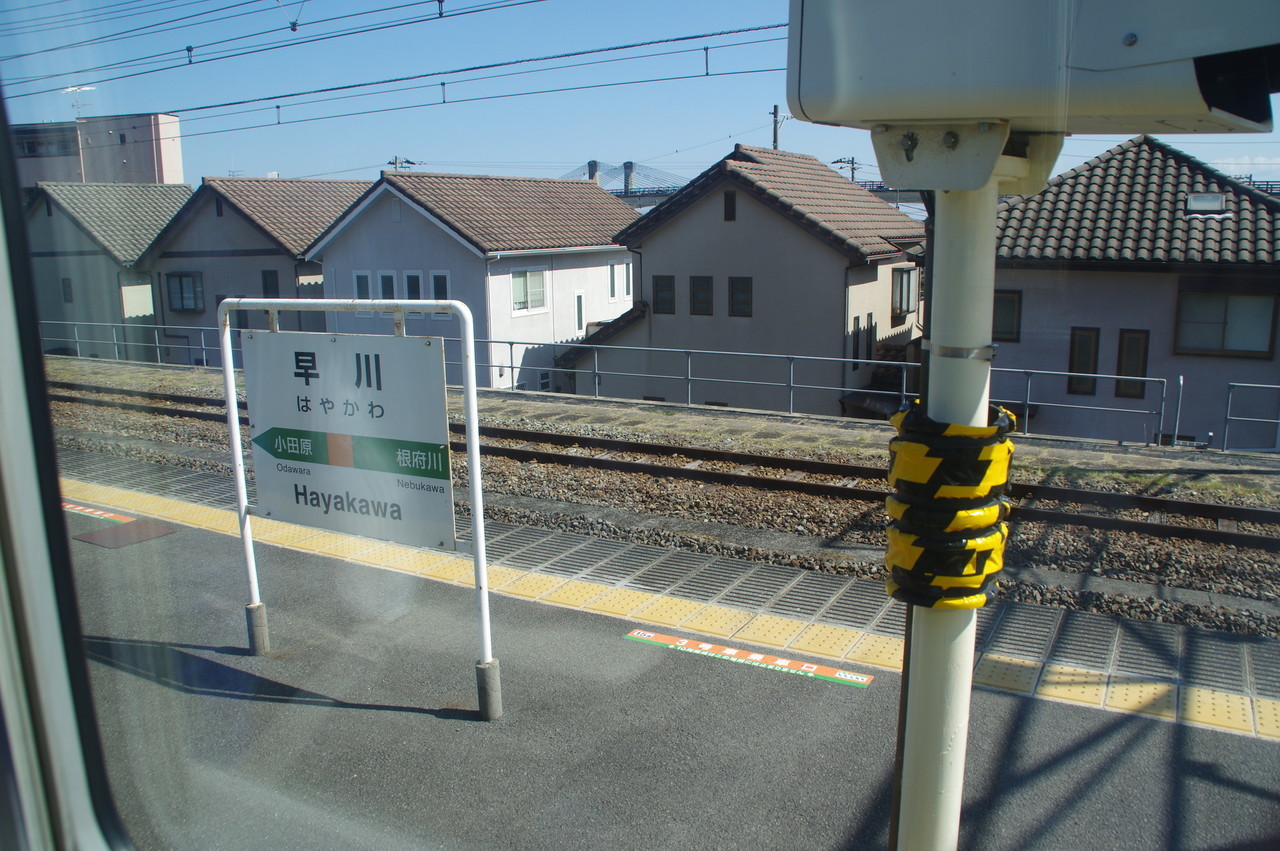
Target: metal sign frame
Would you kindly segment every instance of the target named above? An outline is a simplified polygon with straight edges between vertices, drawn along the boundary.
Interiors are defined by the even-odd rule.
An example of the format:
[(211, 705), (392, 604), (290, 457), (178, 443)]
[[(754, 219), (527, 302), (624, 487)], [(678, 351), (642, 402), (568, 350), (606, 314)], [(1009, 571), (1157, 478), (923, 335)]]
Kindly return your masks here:
[(239, 423), (231, 335), (230, 312), (234, 310), (265, 310), (268, 315), (267, 333), (279, 332), (279, 311), (317, 312), (367, 312), (391, 314), (395, 336), (405, 336), (404, 316), (408, 312), (448, 312), (458, 317), (461, 325), (463, 389), (468, 478), (473, 521), (472, 551), (478, 613), (479, 653), (476, 669), (480, 716), (492, 721), (502, 715), (498, 660), (493, 656), (492, 646), (479, 441), (474, 323), (470, 310), (462, 301), (446, 300), (226, 298), (218, 305), (218, 321), (224, 386), (227, 402), (227, 421), (236, 492), (238, 521), (244, 548), (249, 589), (246, 613), (250, 651), (255, 655), (264, 655), (271, 649), (264, 605), (261, 598), (254, 549)]

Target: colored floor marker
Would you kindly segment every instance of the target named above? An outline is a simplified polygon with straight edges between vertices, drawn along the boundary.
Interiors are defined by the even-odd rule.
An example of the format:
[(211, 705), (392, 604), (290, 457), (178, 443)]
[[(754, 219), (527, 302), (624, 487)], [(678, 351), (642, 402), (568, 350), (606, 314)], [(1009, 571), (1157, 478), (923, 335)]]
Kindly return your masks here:
[(873, 680), (873, 676), (845, 671), (822, 665), (779, 657), (775, 655), (755, 652), (712, 644), (694, 639), (677, 638), (637, 628), (626, 635), (627, 639), (778, 671), (816, 678), (852, 686), (865, 687)]
[(73, 503), (62, 501), (62, 508), (67, 511), (95, 517), (113, 522), (120, 523), (134, 522), (137, 518), (117, 514), (99, 509)]

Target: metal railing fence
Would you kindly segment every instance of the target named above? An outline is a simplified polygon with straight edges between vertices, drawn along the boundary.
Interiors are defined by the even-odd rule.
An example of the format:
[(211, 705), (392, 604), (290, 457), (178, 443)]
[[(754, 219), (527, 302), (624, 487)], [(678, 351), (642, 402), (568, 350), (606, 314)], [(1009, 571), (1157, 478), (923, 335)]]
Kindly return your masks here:
[[(1222, 447), (1224, 451), (1230, 448), (1229, 437), (1232, 422), (1269, 424), (1275, 427), (1277, 445), (1251, 451), (1277, 451), (1280, 446), (1280, 414), (1274, 417), (1247, 416), (1235, 413), (1234, 405), (1240, 401), (1239, 395), (1249, 394), (1255, 403), (1260, 403), (1259, 396), (1265, 394), (1273, 394), (1271, 407), (1280, 412), (1280, 385), (1268, 385), (1231, 382), (1227, 386), (1227, 392), (1222, 440)], [(1262, 391), (1261, 394), (1251, 391)], [(1238, 447), (1243, 449), (1248, 447)]]
[[(741, 386), (780, 391), (781, 404), (759, 409), (796, 413), (797, 392), (831, 393), (840, 396), (853, 392), (886, 399), (895, 407), (918, 395), (909, 390), (917, 363), (753, 352), (588, 345), (580, 343), (477, 339), (480, 359), (476, 367), (490, 371), (490, 384), (515, 389), (529, 384), (519, 376), (542, 373), (572, 377), (576, 385), (589, 381), (589, 388), (576, 387), (578, 394), (599, 397), (604, 378), (646, 379), (672, 382), (679, 386), (684, 404), (693, 406), (696, 386)], [(1031, 434), (1029, 412), (1045, 407), (1140, 418), (1151, 426), (1144, 430), (1150, 442), (1158, 442), (1164, 428), (1168, 398), (1168, 379), (997, 367), (992, 369), (992, 401), (1020, 412), (1020, 433)], [(221, 367), (217, 329), (193, 326), (166, 326), (77, 322), (48, 320), (40, 323), (45, 353), (135, 361)], [(1153, 405), (1132, 407), (1064, 402), (1059, 394), (1044, 390), (1047, 381), (1064, 381), (1069, 378), (1157, 386), (1158, 396)], [(610, 368), (607, 357), (673, 358), (684, 365), (677, 373)], [(844, 380), (850, 367), (874, 369), (881, 374), (877, 386), (848, 387)], [(717, 359), (737, 365), (754, 362), (750, 378), (741, 377), (742, 370), (714, 370), (708, 366)], [(822, 368), (840, 376), (840, 383), (819, 383), (806, 376)], [(556, 366), (556, 357), (573, 350), (582, 352), (573, 366)], [(1181, 379), (1175, 406), (1175, 423), (1181, 417)], [(234, 331), (232, 357), (238, 359), (239, 331)], [(1228, 421), (1259, 421), (1248, 417), (1232, 417), (1228, 395)], [(1008, 380), (1018, 381), (1020, 393), (1007, 389)], [(539, 354), (537, 364), (526, 360), (531, 349)], [(1271, 385), (1234, 385), (1230, 388), (1269, 388)], [(1145, 391), (1135, 397), (1134, 402), (1146, 401)], [(460, 366), (461, 359), (445, 361), (451, 366)], [(451, 348), (461, 341), (445, 337)]]

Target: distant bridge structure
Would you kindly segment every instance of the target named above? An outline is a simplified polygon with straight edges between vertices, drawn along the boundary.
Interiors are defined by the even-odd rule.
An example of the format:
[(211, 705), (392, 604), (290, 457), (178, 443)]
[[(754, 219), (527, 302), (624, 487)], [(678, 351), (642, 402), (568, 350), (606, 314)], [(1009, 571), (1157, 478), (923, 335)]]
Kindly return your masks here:
[(564, 175), (564, 179), (581, 179), (594, 180), (603, 188), (636, 208), (652, 206), (662, 201), (683, 187), (688, 181), (678, 175), (632, 162), (626, 162), (619, 166), (593, 160)]

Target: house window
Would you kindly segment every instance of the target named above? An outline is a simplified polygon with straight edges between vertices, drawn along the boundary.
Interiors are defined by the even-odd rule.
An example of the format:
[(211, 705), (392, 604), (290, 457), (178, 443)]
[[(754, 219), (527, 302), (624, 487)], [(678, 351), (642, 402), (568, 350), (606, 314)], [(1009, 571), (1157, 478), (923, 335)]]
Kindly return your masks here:
[(690, 315), (713, 315), (712, 284), (713, 279), (709, 276), (691, 276), (690, 281)]
[(749, 277), (730, 277), (728, 281), (729, 291), (729, 316), (748, 317), (753, 316), (753, 279)]
[[(1074, 373), (1096, 374), (1098, 367), (1098, 351), (1100, 330), (1096, 328), (1073, 327), (1070, 332), (1070, 343), (1068, 371)], [(1092, 395), (1096, 393), (1096, 378), (1090, 377), (1072, 376), (1068, 378), (1067, 389), (1068, 394)]]
[(873, 360), (875, 356), (876, 338), (876, 327), (873, 313), (866, 314), (866, 334), (863, 339), (864, 341), (864, 360)]
[(514, 311), (528, 311), (545, 309), (546, 305), (545, 280), (545, 274), (543, 270), (521, 270), (511, 272), (513, 307)]
[(396, 298), (396, 274), (391, 271), (378, 271), (379, 287), (379, 293), (378, 297), (382, 299), (393, 300)]
[(1267, 294), (1181, 292), (1178, 300), (1176, 352), (1180, 354), (1193, 354), (1246, 357), (1269, 357), (1273, 351), (1277, 296)]
[(653, 313), (658, 314), (675, 314), (675, 277), (668, 275), (654, 275), (653, 280)]
[[(1116, 375), (1146, 376), (1149, 344), (1149, 332), (1145, 330), (1121, 329), (1119, 339)], [(1116, 380), (1115, 397), (1142, 399), (1145, 395), (1146, 383), (1141, 381)]]
[(403, 277), (405, 284), (405, 294), (406, 300), (422, 300), (422, 273), (417, 271), (407, 271), (403, 273)]
[(127, 143), (126, 134), (120, 133), (118, 136), (119, 144), (124, 145)]
[(449, 272), (445, 271), (434, 271), (430, 273), (432, 285), (431, 298), (437, 300), (450, 300), (450, 279)]
[(63, 302), (68, 304), (73, 303), (74, 299), (73, 293), (72, 280), (69, 278), (63, 277), (61, 281), (62, 296)]
[(736, 191), (725, 191), (723, 195), (723, 205), (724, 221), (736, 221)]
[(585, 316), (584, 293), (580, 291), (575, 292), (575, 330), (579, 333), (585, 332)]
[(919, 302), (919, 270), (915, 268), (897, 268), (892, 270), (892, 310), (891, 319), (894, 326), (903, 324), (908, 314), (917, 311)]
[(994, 296), (993, 323), (993, 342), (1019, 342), (1020, 334), (1022, 299), (1022, 291), (1016, 290), (996, 290)]
[(617, 272), (619, 264), (609, 264), (609, 275), (608, 296), (610, 301), (616, 301), (618, 297), (618, 276)]
[(278, 270), (261, 270), (262, 293), (264, 298), (279, 298), (280, 295)]
[(370, 283), (371, 277), (368, 272), (354, 272), (354, 290), (356, 299), (370, 299)]
[(169, 296), (170, 309), (176, 311), (187, 311), (198, 312), (204, 310), (202, 277), (200, 273), (191, 272), (167, 273), (166, 279)]
[(851, 317), (850, 338), (850, 351), (852, 360), (850, 364), (850, 370), (855, 371), (859, 369), (861, 365), (857, 360), (861, 344), (862, 335), (861, 322), (861, 318), (858, 314)]
[(624, 270), (624, 297), (629, 300), (632, 296), (632, 269), (631, 264), (623, 264)]
[(538, 374), (538, 382), (539, 390), (547, 392), (552, 390), (552, 380), (550, 371), (540, 371)]

